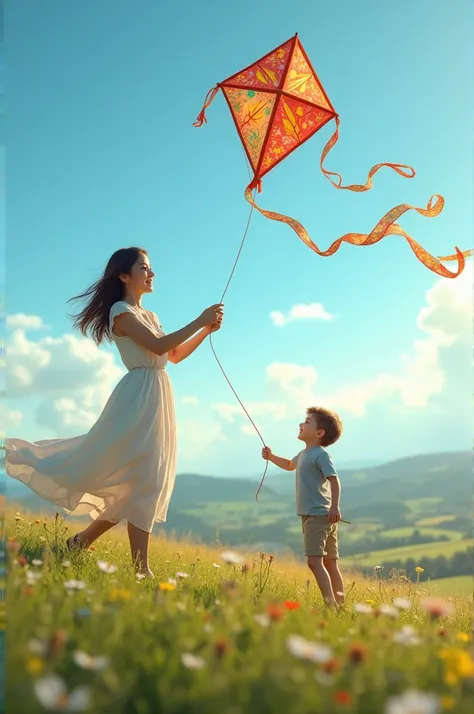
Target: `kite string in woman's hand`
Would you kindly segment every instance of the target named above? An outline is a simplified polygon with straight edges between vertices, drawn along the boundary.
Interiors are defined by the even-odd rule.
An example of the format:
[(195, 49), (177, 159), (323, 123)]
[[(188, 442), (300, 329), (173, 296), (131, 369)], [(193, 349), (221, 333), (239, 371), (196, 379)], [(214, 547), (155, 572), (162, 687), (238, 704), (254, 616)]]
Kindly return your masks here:
[[(264, 447), (266, 446), (262, 435), (242, 401), (238, 395), (223, 367), (217, 355), (212, 342), (212, 331), (209, 336), (210, 346), (217, 363), (230, 388), (260, 439)], [(253, 213), (254, 205), (251, 205), (246, 227), (240, 244), (239, 249), (227, 282), (219, 302), (222, 304), (231, 282), (237, 266), (245, 241), (247, 237)], [(268, 466), (268, 462), (266, 462), (264, 472), (258, 489), (256, 495), (256, 500), (258, 500), (258, 496), (263, 484), (266, 474)]]

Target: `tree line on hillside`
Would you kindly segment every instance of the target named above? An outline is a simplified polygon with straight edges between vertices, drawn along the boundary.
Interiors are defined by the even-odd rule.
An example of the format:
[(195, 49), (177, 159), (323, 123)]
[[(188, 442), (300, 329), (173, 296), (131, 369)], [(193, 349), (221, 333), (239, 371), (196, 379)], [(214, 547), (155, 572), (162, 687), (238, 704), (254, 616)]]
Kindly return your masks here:
[(423, 535), (420, 531), (415, 529), (410, 536), (389, 538), (383, 537), (376, 533), (376, 534), (352, 541), (341, 541), (340, 548), (344, 557), (354, 555), (363, 554), (406, 546), (424, 544), (434, 542), (444, 542), (450, 540), (446, 535), (442, 534), (438, 535), (430, 534)]
[[(464, 551), (460, 551), (448, 558), (444, 555), (440, 555), (432, 558), (426, 557), (421, 557), (418, 559), (410, 558), (406, 560), (400, 560), (384, 561), (379, 564), (383, 569), (384, 574), (389, 574), (392, 570), (397, 571), (404, 570), (410, 579), (416, 579), (416, 567), (421, 566), (424, 570), (424, 574), (423, 579), (429, 578), (434, 579), (458, 576), (463, 575), (472, 575), (473, 571), (473, 558), (472, 549)], [(363, 567), (359, 568), (364, 576), (369, 576), (374, 574), (374, 567)]]

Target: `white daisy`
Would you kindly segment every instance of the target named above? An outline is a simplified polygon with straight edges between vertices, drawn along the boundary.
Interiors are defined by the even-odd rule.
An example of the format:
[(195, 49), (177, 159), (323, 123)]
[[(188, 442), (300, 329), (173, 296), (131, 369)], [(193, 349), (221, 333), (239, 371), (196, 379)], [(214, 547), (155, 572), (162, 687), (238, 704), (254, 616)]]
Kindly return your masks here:
[(396, 608), (406, 610), (410, 609), (412, 605), (411, 601), (408, 598), (404, 597), (398, 597), (393, 599), (393, 603)]
[(77, 687), (69, 694), (63, 680), (58, 675), (51, 675), (36, 681), (34, 685), (36, 696), (38, 700), (44, 708), (58, 712), (83, 712), (90, 708), (91, 702), (91, 693), (89, 688), (84, 686)]
[(242, 556), (232, 551), (226, 551), (221, 554), (221, 558), (225, 563), (230, 565), (234, 564), (235, 565), (242, 564), (246, 561)]
[(77, 650), (73, 656), (76, 664), (83, 669), (98, 671), (104, 669), (108, 666), (109, 662), (108, 657), (93, 657), (89, 655), (84, 652)]
[(72, 579), (64, 582), (65, 587), (69, 590), (82, 590), (86, 587), (86, 583), (84, 581)]
[(372, 612), (372, 607), (369, 605), (365, 603), (356, 603), (354, 606), (354, 610), (360, 614), (371, 614)]
[(394, 641), (400, 644), (408, 646), (415, 646), (419, 644), (420, 640), (417, 634), (415, 629), (409, 625), (404, 625), (394, 636)]
[(382, 604), (380, 607), (380, 613), (389, 617), (391, 617), (395, 619), (399, 617), (399, 610), (395, 607), (391, 605), (387, 604)]
[(183, 665), (189, 669), (196, 670), (200, 670), (202, 669), (207, 665), (204, 659), (191, 653), (183, 653), (181, 657), (181, 661)]
[(301, 659), (305, 659), (320, 664), (329, 661), (333, 656), (332, 649), (329, 647), (315, 642), (311, 642), (298, 635), (292, 635), (286, 638), (286, 644), (289, 651), (292, 655)]
[(42, 577), (42, 573), (40, 572), (27, 571), (26, 574), (26, 583), (29, 585), (33, 585)]
[(103, 572), (108, 574), (112, 574), (116, 572), (117, 570), (117, 566), (110, 564), (105, 561), (100, 560), (98, 561), (97, 562), (98, 568)]
[(387, 700), (385, 708), (385, 714), (438, 714), (441, 710), (441, 703), (439, 698), (435, 694), (413, 690), (408, 690), (400, 695), (391, 697)]

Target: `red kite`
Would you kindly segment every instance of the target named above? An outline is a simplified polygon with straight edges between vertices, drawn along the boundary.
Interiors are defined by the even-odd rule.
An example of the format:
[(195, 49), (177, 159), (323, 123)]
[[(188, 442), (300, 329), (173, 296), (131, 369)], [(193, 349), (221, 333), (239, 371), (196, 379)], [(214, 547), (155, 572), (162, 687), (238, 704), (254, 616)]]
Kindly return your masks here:
[[(287, 223), (310, 248), (322, 257), (334, 254), (343, 242), (364, 246), (374, 244), (386, 236), (396, 234), (404, 237), (419, 260), (433, 272), (445, 277), (456, 278), (464, 269), (465, 259), (472, 251), (461, 252), (456, 246), (456, 254), (437, 258), (428, 253), (395, 222), (407, 211), (414, 210), (427, 217), (437, 216), (443, 210), (444, 200), (440, 195), (432, 195), (425, 209), (403, 204), (397, 206), (386, 213), (369, 234), (349, 233), (336, 240), (325, 250), (319, 249), (299, 222), (287, 216), (260, 208), (255, 202), (252, 193), (255, 189), (261, 192), (262, 177), (310, 138), (329, 121), (335, 120), (336, 126), (335, 132), (323, 149), (320, 162), (322, 172), (337, 189), (359, 192), (370, 190), (374, 174), (382, 167), (389, 167), (405, 178), (414, 178), (414, 168), (403, 164), (381, 163), (372, 168), (364, 185), (342, 185), (342, 177), (337, 173), (326, 170), (323, 165), (328, 153), (338, 141), (340, 119), (325, 91), (297, 35), (290, 39), (256, 62), (215, 86), (207, 95), (203, 109), (194, 125), (198, 127), (207, 121), (205, 112), (220, 89), (225, 96), (253, 173), (253, 179), (245, 191), (246, 200), (267, 218)], [(451, 272), (441, 262), (454, 260), (458, 263), (456, 272)]]

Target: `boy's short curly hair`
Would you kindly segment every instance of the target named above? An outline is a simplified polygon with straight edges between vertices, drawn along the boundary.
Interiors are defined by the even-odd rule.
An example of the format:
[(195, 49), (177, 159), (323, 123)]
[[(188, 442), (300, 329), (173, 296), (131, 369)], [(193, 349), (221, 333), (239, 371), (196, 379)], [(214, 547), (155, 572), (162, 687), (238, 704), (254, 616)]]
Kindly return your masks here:
[(306, 412), (308, 416), (313, 415), (315, 418), (318, 428), (322, 429), (325, 432), (320, 444), (324, 447), (332, 445), (339, 439), (343, 431), (343, 426), (340, 417), (334, 412), (328, 409), (321, 407), (314, 406), (308, 408)]

